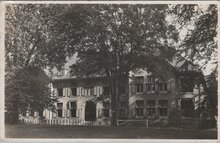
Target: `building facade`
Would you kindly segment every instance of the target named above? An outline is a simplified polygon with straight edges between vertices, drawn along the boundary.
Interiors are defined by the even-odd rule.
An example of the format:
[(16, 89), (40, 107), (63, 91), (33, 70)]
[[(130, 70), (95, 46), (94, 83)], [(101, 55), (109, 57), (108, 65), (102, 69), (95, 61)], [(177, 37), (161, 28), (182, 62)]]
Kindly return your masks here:
[[(137, 72), (130, 72), (128, 83), (125, 83), (121, 93), (118, 99), (118, 119), (130, 119), (135, 120), (146, 119), (153, 121), (160, 119), (167, 120), (173, 116), (172, 114), (173, 110), (179, 110), (182, 119), (193, 118), (195, 115), (196, 111), (205, 97), (202, 85), (195, 82), (196, 77), (201, 72), (195, 72), (195, 70), (180, 71), (167, 73), (163, 80), (155, 76), (153, 73), (149, 72), (145, 69)], [(79, 122), (98, 122), (101, 124), (110, 125), (112, 116), (111, 105), (111, 99), (110, 88), (107, 79), (104, 77), (91, 77), (81, 78), (71, 77), (68, 72), (63, 72), (63, 73), (53, 78), (52, 87), (52, 97), (55, 101), (55, 110), (45, 110), (42, 116), (48, 120), (62, 120), (62, 119)], [(40, 114), (33, 114), (37, 116)]]

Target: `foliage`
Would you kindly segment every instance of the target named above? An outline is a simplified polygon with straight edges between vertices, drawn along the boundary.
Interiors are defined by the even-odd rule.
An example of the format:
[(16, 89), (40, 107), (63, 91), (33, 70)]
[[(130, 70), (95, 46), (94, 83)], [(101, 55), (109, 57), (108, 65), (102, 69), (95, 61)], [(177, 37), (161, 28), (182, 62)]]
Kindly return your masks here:
[[(151, 66), (151, 70), (153, 70), (156, 64), (168, 65), (167, 61), (172, 55), (170, 51), (174, 51), (173, 45), (177, 40), (177, 34), (174, 26), (168, 25), (165, 19), (166, 15), (167, 5), (112, 5), (83, 5), (71, 6), (63, 16), (64, 26), (58, 26), (63, 28), (63, 32), (59, 35), (65, 35), (63, 38), (66, 43), (70, 43), (75, 42), (72, 44), (62, 45), (67, 46), (73, 51), (77, 52), (77, 62), (71, 66), (72, 70), (72, 74), (79, 76), (96, 76), (98, 75), (107, 76), (111, 90), (112, 101), (113, 121), (116, 117), (118, 95), (120, 94), (120, 90), (121, 85), (128, 82), (121, 82), (127, 80), (128, 80), (129, 71), (146, 67), (147, 65)], [(158, 72), (162, 70), (154, 70)]]
[(60, 5), (27, 4), (6, 4), (5, 23), (6, 27), (5, 28), (6, 31), (5, 36), (5, 58), (6, 62), (5, 89), (5, 106), (7, 113), (7, 117), (12, 118), (16, 120), (19, 112), (23, 112), (27, 110), (41, 110), (45, 108), (51, 108), (53, 102), (50, 98), (50, 91), (48, 85), (50, 81), (43, 71), (46, 67), (61, 67), (66, 61), (66, 55), (65, 48), (59, 48), (53, 47), (51, 40), (55, 36), (52, 31), (54, 26), (58, 23), (57, 18), (62, 10), (64, 10), (64, 6)]
[(188, 31), (184, 39), (179, 48), (180, 49), (179, 53), (192, 62), (200, 64), (200, 69), (205, 69), (208, 63), (212, 60), (212, 64), (217, 65), (215, 70), (209, 75), (205, 79), (204, 75), (201, 75), (200, 80), (204, 88), (205, 92), (207, 96), (205, 102), (203, 102), (203, 109), (201, 113), (202, 117), (202, 121), (200, 125), (205, 127), (208, 123), (207, 120), (210, 120), (211, 124), (215, 123), (215, 116), (217, 116), (217, 69), (218, 65), (217, 60), (217, 30), (218, 12), (217, 5), (213, 4), (208, 5), (206, 9), (203, 8), (198, 5), (175, 5), (172, 10), (173, 14), (174, 14), (178, 17), (178, 21), (183, 29), (184, 26)]
[[(187, 5), (174, 5), (171, 10), (171, 13), (175, 15), (177, 17), (177, 21), (179, 24), (181, 29), (185, 29), (187, 31), (186, 35), (182, 36), (184, 37), (183, 42), (182, 40), (178, 49), (180, 54), (181, 55), (195, 64), (200, 64), (201, 69), (206, 68), (207, 64), (210, 60), (213, 60), (213, 63), (217, 64), (217, 30), (218, 12), (217, 5), (212, 4), (210, 5), (198, 5), (191, 4)], [(208, 6), (205, 10), (204, 6)]]
[(5, 101), (6, 111), (9, 113), (13, 112), (22, 113), (26, 113), (27, 110), (32, 111), (41, 111), (46, 108), (52, 108), (53, 106), (53, 102), (51, 99), (51, 91), (49, 86), (50, 80), (43, 70), (42, 70), (38, 67), (32, 67), (30, 66), (22, 69), (18, 69), (12, 73), (12, 72), (6, 75), (5, 90)]
[(181, 115), (182, 117), (180, 109), (176, 108), (172, 108), (174, 109), (171, 109), (169, 113), (170, 113), (168, 118), (170, 126), (171, 125), (176, 125), (174, 126), (179, 125), (180, 125), (181, 121)]
[(58, 24), (57, 18), (59, 17), (59, 13), (64, 9), (64, 6), (60, 5), (31, 4), (8, 4), (6, 6), (5, 23), (6, 27), (5, 42), (5, 48), (6, 66), (9, 68), (14, 68), (16, 65), (16, 68), (22, 68), (26, 66), (39, 66), (44, 68), (47, 66), (53, 67), (56, 66), (62, 66), (66, 62), (65, 57), (66, 59), (66, 48), (58, 48), (53, 46), (52, 40), (56, 35), (53, 34), (53, 31), (55, 31), (54, 26)]

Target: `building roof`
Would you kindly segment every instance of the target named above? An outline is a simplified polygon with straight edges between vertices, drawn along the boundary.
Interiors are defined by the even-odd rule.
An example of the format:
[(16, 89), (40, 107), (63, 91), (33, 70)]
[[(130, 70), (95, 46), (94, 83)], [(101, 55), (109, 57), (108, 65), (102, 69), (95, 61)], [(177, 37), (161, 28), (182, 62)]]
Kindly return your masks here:
[(177, 54), (173, 57), (172, 61), (168, 61), (171, 65), (173, 67), (177, 70), (181, 72), (184, 71), (194, 71), (201, 72), (201, 69), (200, 71), (199, 66), (194, 64), (188, 60)]

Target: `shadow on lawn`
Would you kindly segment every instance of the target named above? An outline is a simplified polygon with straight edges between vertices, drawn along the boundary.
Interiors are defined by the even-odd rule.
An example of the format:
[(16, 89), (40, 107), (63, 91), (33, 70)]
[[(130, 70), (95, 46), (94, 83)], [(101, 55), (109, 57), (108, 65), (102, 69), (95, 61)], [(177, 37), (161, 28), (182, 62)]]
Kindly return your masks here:
[(127, 139), (217, 139), (217, 129), (202, 130), (196, 129), (190, 129), (168, 128), (155, 128), (137, 127), (133, 126), (113, 127), (88, 126), (77, 126), (47, 125), (35, 125), (19, 124), (17, 125), (6, 125), (5, 132), (5, 137), (8, 138), (105, 138), (112, 139), (116, 138)]

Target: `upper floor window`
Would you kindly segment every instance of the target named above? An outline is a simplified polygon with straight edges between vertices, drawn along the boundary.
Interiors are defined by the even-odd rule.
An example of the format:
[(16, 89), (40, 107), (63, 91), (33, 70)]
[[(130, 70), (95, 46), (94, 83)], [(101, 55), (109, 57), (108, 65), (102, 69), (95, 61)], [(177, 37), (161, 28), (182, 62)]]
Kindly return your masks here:
[(83, 87), (85, 88), (81, 88), (81, 95), (84, 96), (90, 96), (94, 95), (94, 88), (92, 87)]
[(136, 84), (136, 92), (143, 92), (143, 84)]
[(147, 86), (147, 91), (150, 92), (155, 91), (155, 83), (147, 83), (147, 84), (146, 88)]
[(71, 91), (72, 95), (73, 96), (77, 96), (77, 88), (71, 88), (72, 93)]
[(147, 92), (151, 92), (155, 91), (155, 77), (151, 76), (148, 76), (147, 79), (147, 85), (146, 83)]
[(161, 91), (167, 91), (167, 84), (165, 83), (159, 83), (158, 86), (158, 90)]
[(104, 89), (103, 94), (105, 95), (109, 95), (110, 91), (109, 87), (105, 86), (104, 88), (103, 86), (103, 91)]
[(155, 83), (155, 77), (151, 76), (148, 76), (147, 78), (147, 82), (150, 83)]
[(135, 77), (135, 86), (136, 92), (143, 92), (143, 88), (144, 78), (143, 76), (139, 76)]
[(58, 96), (63, 96), (63, 88), (59, 88), (58, 91)]

